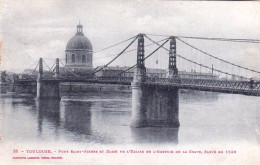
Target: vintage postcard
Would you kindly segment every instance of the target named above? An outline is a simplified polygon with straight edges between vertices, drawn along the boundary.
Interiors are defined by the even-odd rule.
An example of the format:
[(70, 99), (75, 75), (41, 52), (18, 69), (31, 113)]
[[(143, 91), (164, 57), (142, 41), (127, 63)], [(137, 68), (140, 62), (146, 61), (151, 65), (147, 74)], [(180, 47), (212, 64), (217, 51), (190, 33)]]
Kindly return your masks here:
[(260, 5), (258, 1), (242, 2), (155, 1), (136, 0), (132, 1), (115, 0), (109, 1), (37, 0), (5, 0), (0, 2), (1, 6), (0, 29), (0, 69), (1, 73), (0, 90), (0, 165), (47, 164), (165, 164), (203, 164), (253, 165), (260, 164)]

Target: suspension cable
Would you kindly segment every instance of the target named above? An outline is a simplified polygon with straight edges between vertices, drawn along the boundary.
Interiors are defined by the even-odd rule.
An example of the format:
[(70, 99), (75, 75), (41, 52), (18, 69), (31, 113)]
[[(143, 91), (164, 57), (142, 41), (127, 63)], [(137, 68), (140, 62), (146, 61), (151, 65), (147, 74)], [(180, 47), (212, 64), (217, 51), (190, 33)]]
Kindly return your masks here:
[[(64, 68), (75, 76), (77, 77), (82, 77), (82, 76), (80, 76), (76, 74), (64, 65), (63, 62), (61, 61), (60, 62), (64, 66)], [(85, 78), (83, 77), (83, 78)]]
[[(191, 60), (184, 57), (182, 55), (176, 54), (177, 56), (185, 60), (195, 64), (198, 65), (200, 65), (205, 68), (210, 69), (212, 68), (209, 67), (204, 65)], [(233, 76), (237, 77), (241, 78), (242, 77), (234, 74), (231, 74), (227, 72), (222, 71), (214, 68), (213, 70), (218, 72), (230, 75), (235, 75)], [(154, 41), (149, 37), (145, 35), (145, 37), (149, 39), (150, 41), (154, 42), (156, 41)], [(162, 46), (162, 48), (169, 52), (170, 50)], [(158, 45), (157, 42), (156, 44)], [(244, 78), (247, 79), (249, 78)]]
[(35, 68), (30, 75), (30, 76), (33, 75), (33, 74), (37, 68), (39, 64), (39, 62), (38, 62)]
[(116, 77), (118, 77), (123, 73), (124, 73), (133, 68), (136, 67), (137, 64), (134, 65), (123, 71), (116, 75)]
[[(112, 57), (116, 55), (114, 54), (112, 55), (107, 56), (92, 58), (95, 59), (99, 59), (103, 58)], [(126, 53), (132, 52), (138, 49), (136, 48), (134, 49), (133, 49), (123, 52)], [(149, 43), (151, 44), (144, 45), (144, 47), (148, 47), (149, 46), (154, 45), (154, 43)], [(165, 40), (168, 40), (166, 39), (168, 38), (157, 41), (155, 42), (159, 43)]]
[(193, 37), (181, 36), (177, 36), (175, 37), (182, 38), (196, 39), (205, 40), (211, 40), (222, 41), (235, 42), (239, 42), (254, 43), (260, 43), (260, 40), (254, 39), (237, 39), (221, 38), (214, 38), (198, 37)]
[[(199, 37), (183, 36), (175, 36), (174, 34), (174, 37), (185, 38), (195, 39), (204, 40), (210, 40), (223, 41), (238, 42), (256, 43), (260, 43), (260, 40), (258, 39), (239, 39), (223, 38), (215, 38)], [(153, 34), (152, 34), (145, 34), (148, 35), (153, 36), (157, 36), (170, 37), (170, 35)]]
[(144, 58), (144, 60), (145, 60), (155, 53), (155, 52), (165, 45), (169, 40), (169, 37), (165, 42), (156, 49), (154, 51)]
[(50, 71), (54, 73), (45, 61), (43, 58), (43, 61), (48, 68), (49, 70)]
[(130, 40), (137, 37), (138, 36), (134, 36), (130, 38), (121, 42), (117, 43), (105, 48), (103, 48), (99, 50), (95, 51), (93, 51), (93, 53), (97, 53), (108, 49), (121, 44)]
[(27, 68), (31, 68), (35, 66), (36, 65), (38, 65), (36, 64), (40, 61), (39, 60), (35, 61), (33, 59), (33, 63)]
[[(144, 61), (152, 55), (162, 47), (169, 41), (169, 38), (167, 38), (167, 40), (161, 45), (151, 53), (149, 55), (144, 58)], [(135, 67), (137, 64), (136, 64), (131, 67), (121, 72), (117, 75), (115, 76), (117, 77), (123, 73)]]
[[(198, 65), (199, 65), (210, 70), (212, 69), (212, 68), (211, 68), (207, 66), (196, 62), (186, 58), (183, 56), (179, 54), (176, 54), (177, 56), (185, 60), (195, 64)], [(213, 68), (214, 69), (213, 70), (218, 72), (221, 73), (229, 75), (233, 76), (232, 75), (236, 77), (241, 78), (241, 76), (233, 74), (231, 74), (227, 72), (226, 72)], [(246, 78), (242, 77), (245, 79), (249, 79), (250, 78)]]
[(204, 54), (216, 59), (229, 64), (237, 67), (242, 68), (246, 70), (248, 70), (256, 73), (260, 73), (259, 71), (251, 70), (253, 69), (246, 68), (242, 66), (240, 66), (236, 64), (230, 62), (217, 57), (210, 54), (206, 52), (201, 50), (202, 49), (197, 48), (186, 42), (177, 37), (177, 39), (185, 44), (198, 51)]
[(132, 42), (124, 49), (115, 57), (109, 62), (101, 68), (95, 71), (94, 74), (100, 71), (106, 67), (114, 61), (120, 56), (124, 53), (124, 51), (130, 47), (135, 41), (137, 39), (137, 35)]
[[(56, 65), (56, 61), (55, 61), (51, 68), (51, 70), (54, 69), (52, 70), (56, 69), (55, 63)], [(54, 67), (54, 66), (55, 66), (55, 67)]]

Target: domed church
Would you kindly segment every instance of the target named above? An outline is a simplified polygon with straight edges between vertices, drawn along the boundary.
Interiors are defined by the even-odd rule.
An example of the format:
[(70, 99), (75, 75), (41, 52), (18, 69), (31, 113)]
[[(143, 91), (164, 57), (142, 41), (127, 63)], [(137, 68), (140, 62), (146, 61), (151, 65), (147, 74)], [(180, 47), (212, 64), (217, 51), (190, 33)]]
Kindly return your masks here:
[(87, 37), (84, 36), (83, 30), (83, 26), (80, 24), (78, 25), (77, 26), (77, 30), (75, 36), (72, 37), (68, 42), (66, 46), (66, 50), (65, 51), (66, 55), (65, 60), (66, 58), (66, 64), (65, 62), (66, 68), (68, 68), (75, 73), (82, 75), (90, 74), (93, 68), (92, 62), (92, 58), (93, 52), (92, 45), (90, 41)]

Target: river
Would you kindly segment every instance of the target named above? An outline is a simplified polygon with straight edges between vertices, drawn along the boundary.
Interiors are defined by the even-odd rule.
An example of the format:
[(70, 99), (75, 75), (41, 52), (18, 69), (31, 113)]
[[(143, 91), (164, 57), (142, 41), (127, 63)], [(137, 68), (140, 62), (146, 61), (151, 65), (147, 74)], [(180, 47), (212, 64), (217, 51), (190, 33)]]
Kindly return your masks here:
[(101, 144), (128, 144), (145, 143), (149, 144), (160, 143), (171, 143), (175, 145), (184, 144), (182, 145), (191, 144), (228, 142), (237, 142), (244, 141), (254, 144), (259, 144), (260, 138), (260, 98), (258, 97), (230, 94), (224, 94), (207, 92), (179, 91), (179, 116), (180, 128), (150, 128), (134, 129), (130, 127), (131, 117), (131, 93), (123, 93), (103, 92), (83, 93), (63, 96), (61, 101), (39, 101), (35, 100), (34, 96), (27, 95), (5, 94), (1, 94), (0, 102), (1, 116), (1, 124), (0, 133), (2, 136), (2, 142), (56, 142), (62, 141), (76, 143)]

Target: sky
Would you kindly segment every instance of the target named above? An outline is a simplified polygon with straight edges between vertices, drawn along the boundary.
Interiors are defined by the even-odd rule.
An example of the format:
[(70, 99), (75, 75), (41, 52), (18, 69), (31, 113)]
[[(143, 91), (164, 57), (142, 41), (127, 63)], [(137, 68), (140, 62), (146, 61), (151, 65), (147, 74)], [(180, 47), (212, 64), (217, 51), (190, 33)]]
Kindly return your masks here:
[[(235, 38), (260, 39), (260, 2), (203, 2), (149, 1), (88, 1), (58, 0), (54, 1), (42, 0), (37, 1), (31, 0), (11, 0), (2, 2), (1, 7), (1, 34), (0, 38), (2, 42), (1, 63), (1, 70), (7, 70), (19, 72), (29, 67), (33, 68), (36, 64), (39, 58), (42, 57), (50, 64), (56, 58), (64, 59), (66, 45), (70, 38), (74, 36), (76, 31), (76, 26), (80, 21), (83, 26), (83, 31), (85, 35), (92, 43), (94, 51), (104, 48), (134, 36), (140, 33), (182, 36)], [(237, 43), (183, 39), (193, 45), (211, 54), (237, 64), (260, 71), (260, 44)], [(113, 49), (93, 54), (93, 60), (94, 67), (105, 64), (124, 48), (130, 41)], [(206, 60), (204, 56), (188, 47), (177, 41), (177, 52), (185, 55), (193, 60), (210, 65), (215, 61), (212, 58)], [(136, 52), (132, 52), (110, 65), (128, 65), (134, 63), (136, 56)], [(167, 67), (167, 52), (161, 52), (152, 60), (159, 60), (160, 67)], [(151, 67), (156, 67), (156, 62), (146, 62)], [(219, 68), (223, 67), (221, 63), (216, 62), (215, 66)], [(151, 36), (155, 40), (161, 40), (163, 37)], [(153, 50), (151, 46), (151, 50), (147, 48), (146, 55)], [(181, 62), (179, 64), (185, 69), (184, 65), (189, 65)], [(137, 45), (132, 45), (132, 50)], [(132, 61), (127, 64), (126, 61)], [(165, 47), (169, 47), (166, 43)]]

